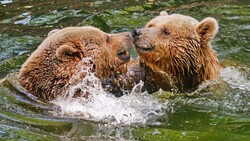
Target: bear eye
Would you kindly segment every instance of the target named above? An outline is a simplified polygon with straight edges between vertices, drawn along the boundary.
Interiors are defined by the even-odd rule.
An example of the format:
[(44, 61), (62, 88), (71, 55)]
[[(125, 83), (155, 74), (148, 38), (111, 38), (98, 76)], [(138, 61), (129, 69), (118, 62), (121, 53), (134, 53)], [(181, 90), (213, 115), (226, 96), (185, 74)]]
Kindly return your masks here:
[(165, 28), (162, 30), (163, 34), (168, 35), (171, 33)]
[(148, 28), (153, 27), (153, 24), (151, 24), (147, 26)]

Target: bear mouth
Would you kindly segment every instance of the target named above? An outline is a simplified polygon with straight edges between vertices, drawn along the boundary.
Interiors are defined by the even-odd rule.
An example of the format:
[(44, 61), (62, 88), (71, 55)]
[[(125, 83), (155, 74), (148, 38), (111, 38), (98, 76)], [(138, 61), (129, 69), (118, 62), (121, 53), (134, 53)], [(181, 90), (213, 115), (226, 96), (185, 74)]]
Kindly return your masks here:
[(128, 62), (130, 59), (130, 55), (128, 51), (124, 49), (123, 49), (119, 51), (117, 55), (119, 59), (123, 61), (124, 62)]
[(136, 50), (140, 52), (149, 52), (153, 50), (155, 48), (152, 46), (146, 46), (142, 47), (137, 45), (135, 45)]

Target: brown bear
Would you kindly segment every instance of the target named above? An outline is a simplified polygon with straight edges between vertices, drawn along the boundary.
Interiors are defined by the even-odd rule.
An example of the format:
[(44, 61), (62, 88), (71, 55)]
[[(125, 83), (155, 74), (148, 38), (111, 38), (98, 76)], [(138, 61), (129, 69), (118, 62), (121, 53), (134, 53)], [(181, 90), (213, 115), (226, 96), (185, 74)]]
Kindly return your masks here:
[(102, 80), (110, 77), (115, 74), (115, 70), (130, 60), (130, 56), (127, 50), (132, 44), (130, 33), (108, 34), (96, 28), (89, 26), (83, 27), (69, 27), (62, 29), (52, 30), (47, 37), (31, 55), (22, 66), (18, 78), (21, 85), (34, 95), (43, 100), (51, 100), (60, 95), (67, 95), (67, 90), (69, 86), (76, 83), (86, 76), (87, 72), (76, 75), (85, 68), (91, 66), (90, 70), (99, 78)]
[(212, 80), (217, 78), (220, 73), (220, 65), (216, 53), (211, 47), (211, 42), (218, 30), (218, 24), (216, 20), (210, 17), (206, 18), (200, 22), (193, 18), (192, 17), (179, 14), (175, 14), (169, 15), (165, 12), (161, 12), (159, 16), (155, 17), (146, 24), (145, 28), (132, 31), (133, 40), (136, 50), (139, 55), (138, 60), (132, 63), (127, 67), (128, 73), (119, 75), (116, 82), (112, 82), (114, 79), (110, 81), (114, 86), (117, 85), (127, 91), (131, 91), (134, 85), (142, 80), (144, 83), (143, 91), (146, 90), (150, 93), (156, 92), (160, 89), (168, 91), (190, 92), (196, 89), (198, 85), (207, 80)]
[(209, 17), (204, 19), (200, 22), (193, 18), (192, 17), (179, 14), (175, 14), (169, 15), (165, 12), (161, 12), (159, 16), (155, 17), (146, 24), (145, 28), (134, 30), (132, 34), (137, 53), (139, 54), (139, 61), (138, 63), (144, 75), (141, 79), (145, 81), (145, 86), (149, 93), (155, 92), (161, 88), (166, 91), (172, 90), (176, 88), (180, 91), (192, 91), (197, 88), (198, 85), (207, 80), (212, 80), (217, 78), (220, 73), (220, 67), (217, 55), (211, 47), (211, 42), (218, 30), (218, 22), (213, 18)]

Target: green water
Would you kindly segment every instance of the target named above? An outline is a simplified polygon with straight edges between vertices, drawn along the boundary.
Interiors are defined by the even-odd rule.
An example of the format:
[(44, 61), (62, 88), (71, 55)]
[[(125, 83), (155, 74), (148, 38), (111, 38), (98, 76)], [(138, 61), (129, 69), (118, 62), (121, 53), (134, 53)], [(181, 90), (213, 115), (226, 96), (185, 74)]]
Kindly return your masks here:
[[(35, 0), (24, 1), (10, 0), (0, 0), (0, 77), (1, 81), (0, 88), (0, 140), (117, 140), (121, 139), (128, 140), (153, 140), (186, 141), (250, 141), (250, 135), (250, 22), (250, 3), (245, 0), (195, 0), (157, 1), (151, 0), (145, 1), (140, 0), (136, 1), (132, 0), (108, 0), (104, 1), (88, 0), (81, 1), (75, 0), (68, 1), (64, 0), (57, 1), (49, 0), (45, 1)], [(166, 10), (170, 13), (179, 13), (192, 16), (199, 20), (209, 16), (216, 18), (218, 20), (220, 29), (213, 43), (213, 48), (217, 51), (221, 63), (223, 67), (220, 80), (202, 86), (196, 91), (194, 96), (184, 96), (181, 94), (172, 95), (166, 92), (154, 95), (163, 103), (167, 103), (168, 107), (163, 116), (157, 118), (155, 122), (151, 122), (144, 124), (111, 126), (101, 122), (88, 121), (77, 118), (62, 118), (56, 117), (51, 114), (52, 106), (48, 104), (37, 101), (32, 95), (25, 95), (15, 86), (11, 75), (4, 79), (8, 74), (18, 71), (22, 64), (27, 58), (36, 48), (50, 30), (56, 28), (61, 28), (69, 26), (77, 26), (92, 25), (110, 33), (114, 33), (122, 31), (129, 31), (134, 28), (142, 27), (148, 21), (162, 10)], [(136, 57), (135, 51), (131, 50), (133, 57)]]

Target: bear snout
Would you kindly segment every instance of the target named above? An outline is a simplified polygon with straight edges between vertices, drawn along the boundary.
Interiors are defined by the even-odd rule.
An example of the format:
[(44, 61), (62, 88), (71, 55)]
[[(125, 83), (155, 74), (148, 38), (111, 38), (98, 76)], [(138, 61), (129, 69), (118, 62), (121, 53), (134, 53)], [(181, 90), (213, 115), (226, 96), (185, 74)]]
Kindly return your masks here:
[(157, 30), (141, 29), (135, 29), (131, 32), (133, 39), (133, 43), (136, 49), (137, 53), (145, 53), (150, 51), (154, 49), (154, 45), (153, 47), (152, 42), (153, 40), (157, 34), (156, 33)]
[(127, 50), (123, 48), (124, 49), (121, 49), (118, 53), (118, 55), (117, 55), (119, 59), (126, 63), (127, 61), (128, 63), (130, 59), (130, 55), (128, 51), (129, 50)]
[(135, 29), (132, 31), (132, 35), (133, 39), (134, 39), (140, 35), (142, 34), (140, 30), (139, 29)]

